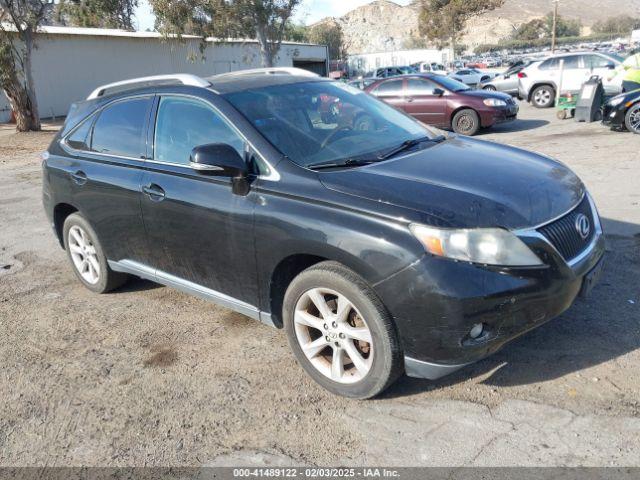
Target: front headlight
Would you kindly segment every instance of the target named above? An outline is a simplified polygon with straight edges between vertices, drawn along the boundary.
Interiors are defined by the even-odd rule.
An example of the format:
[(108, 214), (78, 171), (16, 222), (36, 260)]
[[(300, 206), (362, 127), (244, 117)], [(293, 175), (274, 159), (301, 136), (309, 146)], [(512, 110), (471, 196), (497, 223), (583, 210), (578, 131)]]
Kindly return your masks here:
[(483, 102), (486, 106), (495, 107), (503, 107), (507, 105), (507, 103), (503, 100), (492, 98), (488, 98), (483, 100)]
[(418, 224), (411, 224), (410, 229), (413, 234), (422, 244), (429, 253), (435, 255), (463, 261), (483, 264), (503, 266), (538, 266), (543, 264), (536, 254), (515, 235), (507, 230), (496, 228), (462, 229), (441, 229)]
[(609, 106), (614, 107), (620, 105), (624, 100), (625, 96), (620, 96), (622, 97), (615, 97), (611, 99), (608, 103)]

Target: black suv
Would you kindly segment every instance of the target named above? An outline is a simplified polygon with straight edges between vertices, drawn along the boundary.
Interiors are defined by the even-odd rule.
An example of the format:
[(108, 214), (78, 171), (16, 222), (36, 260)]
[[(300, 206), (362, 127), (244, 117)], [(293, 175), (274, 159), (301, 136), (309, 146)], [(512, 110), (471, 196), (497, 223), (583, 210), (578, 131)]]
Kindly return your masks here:
[(327, 390), (350, 397), (369, 398), (387, 388), (401, 373), (433, 380), (494, 352), (510, 340), (560, 314), (593, 285), (601, 269), (604, 241), (596, 208), (581, 181), (563, 164), (531, 152), (455, 135), (442, 136), (356, 88), (293, 70), (272, 69), (221, 75), (206, 79), (183, 75), (143, 79), (104, 86), (71, 108), (65, 124), (45, 154), (43, 192), (46, 212), (80, 282), (99, 294), (123, 285), (129, 275), (143, 277), (197, 295), (286, 331), (292, 348), (303, 368)]

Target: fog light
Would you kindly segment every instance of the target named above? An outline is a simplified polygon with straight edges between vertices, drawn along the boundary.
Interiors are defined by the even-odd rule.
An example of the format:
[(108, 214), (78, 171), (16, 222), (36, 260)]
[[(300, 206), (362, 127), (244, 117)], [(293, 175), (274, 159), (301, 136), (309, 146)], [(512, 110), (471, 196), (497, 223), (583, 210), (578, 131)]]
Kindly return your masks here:
[(482, 335), (484, 329), (484, 325), (481, 323), (477, 324), (475, 324), (472, 328), (469, 333), (469, 335), (472, 339), (476, 339)]

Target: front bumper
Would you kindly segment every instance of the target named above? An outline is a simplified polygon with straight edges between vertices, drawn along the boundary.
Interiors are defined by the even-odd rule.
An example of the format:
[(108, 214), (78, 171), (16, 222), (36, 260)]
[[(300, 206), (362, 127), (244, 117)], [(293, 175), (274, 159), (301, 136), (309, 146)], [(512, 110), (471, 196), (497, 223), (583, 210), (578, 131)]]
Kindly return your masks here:
[(498, 124), (515, 120), (519, 111), (519, 106), (515, 103), (506, 107), (489, 109), (480, 112), (482, 127), (489, 127)]
[(612, 106), (605, 104), (603, 108), (602, 119), (602, 123), (605, 125), (615, 127), (620, 127), (624, 125), (625, 120), (625, 116), (626, 110), (624, 104)]
[[(571, 306), (582, 289), (584, 277), (598, 265), (604, 254), (604, 239), (601, 229), (586, 249), (571, 262), (566, 262), (549, 242), (536, 233), (520, 237), (545, 261), (545, 266), (533, 268), (509, 268), (489, 267), (430, 256), (425, 256), (400, 272), (375, 286), (376, 291), (395, 319), (405, 354), (405, 369), (409, 376), (436, 379), (490, 355), (515, 338), (559, 315)], [(480, 338), (472, 339), (469, 334), (472, 327), (480, 323), (485, 327)]]

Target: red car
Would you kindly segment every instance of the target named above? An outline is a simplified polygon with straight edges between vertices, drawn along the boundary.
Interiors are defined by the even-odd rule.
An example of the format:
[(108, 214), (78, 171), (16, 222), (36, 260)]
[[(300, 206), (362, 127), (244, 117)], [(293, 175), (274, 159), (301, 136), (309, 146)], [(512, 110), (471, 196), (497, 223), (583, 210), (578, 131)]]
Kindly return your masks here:
[(423, 123), (447, 129), (451, 129), (457, 133), (468, 135), (475, 135), (480, 128), (487, 128), (499, 123), (515, 120), (519, 109), (518, 105), (510, 95), (504, 93), (473, 89), (458, 81), (444, 76), (424, 74), (414, 74), (380, 80), (367, 87), (365, 91), (412, 116)]

